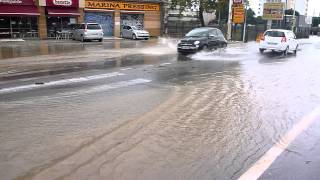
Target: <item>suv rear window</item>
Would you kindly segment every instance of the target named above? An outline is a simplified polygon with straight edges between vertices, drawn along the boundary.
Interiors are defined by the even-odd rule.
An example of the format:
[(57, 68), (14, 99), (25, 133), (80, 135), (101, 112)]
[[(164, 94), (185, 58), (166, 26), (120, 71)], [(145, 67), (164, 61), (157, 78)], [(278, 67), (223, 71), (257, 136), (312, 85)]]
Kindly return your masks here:
[(87, 29), (93, 29), (93, 30), (97, 29), (101, 29), (100, 25), (96, 24), (88, 24), (87, 27)]
[(265, 36), (276, 37), (285, 37), (285, 33), (280, 31), (267, 31), (265, 34)]

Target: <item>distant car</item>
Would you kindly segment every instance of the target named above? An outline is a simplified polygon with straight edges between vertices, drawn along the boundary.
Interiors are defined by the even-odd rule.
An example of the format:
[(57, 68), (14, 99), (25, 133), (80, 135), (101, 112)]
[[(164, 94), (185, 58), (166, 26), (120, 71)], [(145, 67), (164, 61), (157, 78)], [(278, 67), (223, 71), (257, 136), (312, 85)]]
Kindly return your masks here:
[(298, 46), (298, 42), (295, 35), (292, 31), (288, 30), (276, 29), (270, 29), (265, 32), (260, 40), (259, 49), (260, 53), (262, 53), (267, 50), (270, 50), (274, 52), (281, 52), (285, 55), (286, 55), (290, 52), (294, 53), (295, 55), (297, 52)]
[(131, 38), (135, 40), (138, 39), (143, 39), (148, 40), (150, 37), (149, 32), (145, 30), (137, 28), (136, 26), (123, 26), (120, 35), (123, 38)]
[(84, 42), (88, 40), (97, 40), (100, 42), (104, 41), (103, 40), (103, 30), (100, 24), (94, 23), (83, 23), (75, 26), (73, 32), (72, 32), (74, 41), (75, 40), (79, 40), (83, 42)]
[(203, 28), (198, 28), (194, 29), (187, 33), (183, 39), (182, 38), (178, 44), (178, 45), (177, 49), (179, 53), (192, 53), (196, 52), (200, 50), (210, 50), (214, 49), (227, 47), (227, 41), (224, 36), (220, 29), (208, 27), (201, 27)]

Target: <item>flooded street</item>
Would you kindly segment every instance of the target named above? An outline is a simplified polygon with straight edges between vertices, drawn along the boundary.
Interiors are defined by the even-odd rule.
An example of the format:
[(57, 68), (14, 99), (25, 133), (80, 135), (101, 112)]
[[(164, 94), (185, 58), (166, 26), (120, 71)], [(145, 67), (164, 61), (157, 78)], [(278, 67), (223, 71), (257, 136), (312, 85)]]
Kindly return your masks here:
[[(320, 105), (320, 80), (319, 76), (320, 62), (316, 54), (320, 54), (320, 37), (299, 40), (298, 54), (285, 56), (269, 52), (259, 53), (257, 43), (231, 43), (227, 48), (211, 52), (201, 52), (186, 56), (179, 56), (176, 52), (176, 39), (154, 39), (150, 41), (140, 41), (118, 40), (101, 44), (79, 43), (73, 49), (67, 45), (61, 54), (54, 52), (60, 50), (46, 42), (47, 50), (43, 53), (35, 48), (33, 55), (28, 52), (14, 52), (13, 44), (6, 46), (1, 44), (0, 67), (0, 161), (0, 179), (66, 179), (163, 180), (192, 179), (210, 180), (237, 179), (243, 174), (271, 148), (278, 142), (285, 142), (283, 138), (293, 127)], [(305, 152), (305, 150), (288, 146), (285, 151), (292, 151), (296, 154)], [(17, 62), (22, 62), (18, 70), (14, 71)], [(316, 136), (320, 135), (315, 129)]]

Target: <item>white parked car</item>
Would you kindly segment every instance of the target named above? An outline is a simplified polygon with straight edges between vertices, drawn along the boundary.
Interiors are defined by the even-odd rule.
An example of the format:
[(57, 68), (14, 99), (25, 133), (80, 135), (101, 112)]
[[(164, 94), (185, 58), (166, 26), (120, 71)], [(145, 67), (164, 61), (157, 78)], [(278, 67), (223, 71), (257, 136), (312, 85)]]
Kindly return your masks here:
[(94, 23), (84, 23), (76, 25), (73, 31), (73, 39), (75, 40), (79, 40), (83, 42), (89, 40), (97, 40), (100, 42), (102, 42), (103, 38), (103, 30), (100, 24)]
[(120, 36), (123, 38), (131, 38), (135, 40), (136, 39), (143, 39), (148, 40), (150, 37), (149, 32), (145, 30), (141, 29), (136, 28), (138, 27), (132, 26), (123, 26), (122, 29)]
[(298, 47), (298, 42), (295, 35), (292, 31), (288, 30), (276, 29), (271, 29), (266, 31), (260, 41), (259, 47), (260, 53), (262, 53), (266, 50), (270, 50), (274, 52), (283, 52), (284, 55), (287, 55), (289, 51), (290, 52), (296, 54)]

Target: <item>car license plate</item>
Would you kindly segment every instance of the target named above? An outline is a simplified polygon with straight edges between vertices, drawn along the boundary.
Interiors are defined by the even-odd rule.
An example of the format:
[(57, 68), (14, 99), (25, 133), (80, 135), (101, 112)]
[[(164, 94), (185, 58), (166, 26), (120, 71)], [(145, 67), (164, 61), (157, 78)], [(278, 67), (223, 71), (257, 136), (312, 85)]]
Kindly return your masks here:
[(267, 44), (273, 45), (277, 45), (277, 43), (269, 43)]
[(190, 47), (188, 46), (183, 46), (180, 48), (185, 49), (190, 49)]

